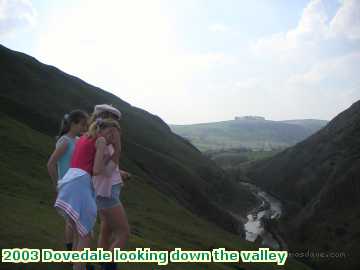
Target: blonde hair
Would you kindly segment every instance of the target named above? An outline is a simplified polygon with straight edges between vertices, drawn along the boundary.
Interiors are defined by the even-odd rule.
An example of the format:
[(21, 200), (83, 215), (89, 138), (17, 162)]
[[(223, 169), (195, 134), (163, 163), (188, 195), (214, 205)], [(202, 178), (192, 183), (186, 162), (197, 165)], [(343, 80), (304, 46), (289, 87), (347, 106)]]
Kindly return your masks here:
[(88, 135), (93, 138), (95, 138), (101, 130), (103, 130), (107, 128), (116, 128), (120, 133), (120, 127), (119, 123), (115, 120), (111, 119), (100, 119), (100, 118), (91, 123), (88, 130)]
[[(116, 114), (111, 111), (107, 110), (104, 110), (100, 112), (98, 112), (94, 110), (94, 111), (90, 117), (88, 121), (89, 126), (90, 125), (99, 118), (104, 119), (112, 119), (118, 121), (120, 121), (120, 119)], [(108, 105), (108, 106), (113, 107), (112, 105)], [(116, 108), (113, 109), (117, 110)], [(101, 105), (96, 105), (99, 106)], [(113, 116), (115, 117), (112, 117)]]

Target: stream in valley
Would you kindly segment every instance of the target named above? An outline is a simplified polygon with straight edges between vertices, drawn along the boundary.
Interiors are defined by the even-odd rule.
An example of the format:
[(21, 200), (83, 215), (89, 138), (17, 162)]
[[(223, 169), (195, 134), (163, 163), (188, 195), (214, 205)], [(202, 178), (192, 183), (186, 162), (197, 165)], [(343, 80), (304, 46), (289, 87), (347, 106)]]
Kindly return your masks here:
[(249, 212), (244, 223), (245, 235), (246, 240), (253, 242), (258, 241), (263, 245), (270, 247), (274, 249), (278, 249), (283, 248), (280, 238), (275, 236), (274, 232), (268, 231), (265, 225), (267, 221), (272, 221), (276, 220), (280, 218), (282, 213), (282, 207), (281, 202), (272, 196), (262, 190), (258, 187), (252, 184), (245, 182), (240, 183), (250, 190), (262, 203), (254, 209)]

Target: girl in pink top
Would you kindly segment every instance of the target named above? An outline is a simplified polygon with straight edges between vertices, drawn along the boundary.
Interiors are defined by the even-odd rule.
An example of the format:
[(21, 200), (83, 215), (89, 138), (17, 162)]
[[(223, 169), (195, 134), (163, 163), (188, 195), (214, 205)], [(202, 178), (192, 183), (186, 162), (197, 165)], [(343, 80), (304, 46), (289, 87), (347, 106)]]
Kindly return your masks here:
[[(111, 159), (102, 174), (93, 177), (93, 181), (96, 195), (96, 201), (100, 218), (100, 231), (98, 243), (98, 247), (107, 250), (112, 250), (115, 248), (124, 248), (130, 233), (128, 221), (124, 208), (120, 200), (120, 192), (123, 185), (123, 179), (129, 178), (130, 174), (119, 169), (119, 161), (121, 149), (121, 144), (120, 133), (119, 136), (114, 139), (114, 144), (108, 146), (104, 154), (105, 159)], [(95, 106), (94, 112), (92, 117), (92, 121), (96, 121), (96, 119), (111, 119), (119, 121), (121, 117), (121, 112), (112, 106), (104, 104)], [(115, 263), (107, 263), (109, 264), (104, 264), (102, 269), (109, 270), (117, 269)]]

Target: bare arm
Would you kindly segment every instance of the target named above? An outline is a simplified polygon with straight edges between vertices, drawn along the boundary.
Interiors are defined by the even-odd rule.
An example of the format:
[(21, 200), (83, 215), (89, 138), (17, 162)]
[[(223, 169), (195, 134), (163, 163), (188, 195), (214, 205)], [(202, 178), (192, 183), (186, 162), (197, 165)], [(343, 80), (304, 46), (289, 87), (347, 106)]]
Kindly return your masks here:
[(68, 144), (67, 140), (66, 142), (65, 140), (60, 146), (56, 148), (50, 157), (48, 161), (47, 166), (48, 172), (52, 180), (54, 186), (56, 189), (58, 179), (57, 164), (58, 161), (65, 152), (67, 148)]
[(105, 165), (104, 158), (104, 153), (106, 145), (106, 141), (105, 138), (101, 137), (99, 137), (96, 141), (96, 151), (94, 163), (93, 168), (93, 175), (98, 175), (102, 173), (104, 169)]

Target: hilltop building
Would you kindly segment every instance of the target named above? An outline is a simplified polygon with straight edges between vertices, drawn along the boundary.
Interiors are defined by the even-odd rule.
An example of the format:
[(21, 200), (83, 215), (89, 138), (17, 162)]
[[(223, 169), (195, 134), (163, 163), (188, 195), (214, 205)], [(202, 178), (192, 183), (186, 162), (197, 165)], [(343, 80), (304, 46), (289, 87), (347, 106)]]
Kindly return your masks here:
[(259, 116), (243, 116), (239, 117), (237, 116), (236, 115), (235, 120), (266, 120), (265, 117)]

